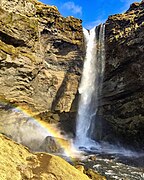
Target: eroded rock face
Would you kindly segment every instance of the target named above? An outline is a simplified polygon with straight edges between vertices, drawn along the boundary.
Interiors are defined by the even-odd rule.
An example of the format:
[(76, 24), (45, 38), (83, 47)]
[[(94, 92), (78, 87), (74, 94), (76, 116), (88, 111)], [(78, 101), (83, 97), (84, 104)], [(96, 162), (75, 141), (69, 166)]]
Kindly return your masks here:
[[(29, 114), (37, 118), (45, 119), (47, 122), (54, 123), (62, 122), (67, 131), (74, 132), (74, 120), (76, 115), (78, 96), (77, 91), (81, 73), (84, 53), (83, 48), (84, 45), (81, 21), (72, 17), (63, 18), (55, 6), (48, 6), (34, 0), (1, 0), (0, 3), (0, 112), (4, 114), (0, 118), (0, 125), (11, 115), (10, 110), (7, 114), (8, 105), (11, 104), (10, 109), (14, 106), (19, 106), (29, 112)], [(99, 139), (108, 140), (113, 142), (113, 137), (128, 144), (132, 144), (138, 147), (142, 147), (144, 140), (143, 136), (144, 128), (144, 72), (143, 74), (144, 65), (144, 2), (140, 3), (134, 3), (126, 13), (112, 16), (110, 16), (106, 23), (106, 58), (105, 73), (102, 97), (100, 97), (101, 105), (98, 112), (99, 123), (95, 126), (103, 127), (102, 131), (97, 131), (96, 135)], [(12, 115), (12, 121), (18, 120), (13, 118), (16, 115)], [(4, 127), (0, 126), (0, 129)]]
[(144, 2), (141, 3), (136, 3), (132, 4), (130, 8), (126, 13), (110, 16), (106, 23), (106, 60), (104, 80), (102, 97), (101, 98), (101, 106), (98, 113), (99, 117), (103, 119), (103, 137), (105, 140), (109, 140), (113, 141), (113, 137), (116, 137), (116, 142), (118, 139), (126, 144), (132, 145), (143, 149), (144, 139), (143, 137), (144, 133)]
[(71, 112), (71, 109), (75, 109), (73, 106), (77, 92), (83, 61), (83, 35), (82, 31), (81, 20), (71, 17), (63, 18), (60, 14), (55, 6), (48, 6), (34, 0), (30, 0), (26, 1), (22, 0), (15, 0), (11, 1), (5, 0), (1, 0), (0, 3), (0, 101), (10, 103), (14, 105), (19, 106), (24, 109), (29, 110), (32, 114), (43, 118), (49, 122), (59, 122), (61, 118), (61, 113)]

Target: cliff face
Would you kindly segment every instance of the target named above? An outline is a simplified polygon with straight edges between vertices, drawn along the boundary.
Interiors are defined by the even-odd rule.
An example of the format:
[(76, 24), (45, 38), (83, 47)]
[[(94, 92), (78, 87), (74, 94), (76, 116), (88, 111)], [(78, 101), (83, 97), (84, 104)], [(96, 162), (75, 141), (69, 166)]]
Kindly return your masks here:
[[(28, 111), (33, 115), (44, 119), (48, 122), (62, 122), (67, 130), (74, 131), (73, 126), (77, 108), (77, 91), (82, 68), (84, 52), (83, 47), (84, 45), (81, 21), (72, 17), (65, 18), (61, 16), (56, 7), (45, 5), (34, 0), (15, 0), (11, 1), (5, 0), (1, 0), (0, 3), (0, 111), (1, 115), (0, 120), (0, 129), (2, 132), (1, 124), (7, 119), (13, 123), (17, 121), (17, 112), (10, 111), (11, 107), (18, 106)], [(119, 140), (131, 145), (132, 144), (138, 147), (142, 147), (144, 140), (143, 136), (144, 128), (144, 60), (144, 2), (142, 3), (133, 3), (127, 13), (110, 16), (106, 23), (106, 59), (104, 80), (102, 96), (100, 98), (101, 104), (98, 111), (98, 118), (100, 119), (98, 126), (102, 126), (102, 132), (98, 132), (94, 135), (105, 140)]]
[(67, 120), (65, 113), (75, 111), (75, 95), (76, 97), (83, 61), (83, 37), (81, 21), (72, 17), (65, 18), (61, 16), (56, 7), (45, 5), (34, 0), (16, 0), (12, 1), (2, 0), (0, 2), (0, 101), (10, 103), (30, 111), (33, 115), (37, 115), (45, 119), (49, 122), (59, 122), (61, 114)]
[(127, 13), (110, 16), (106, 22), (106, 60), (104, 80), (102, 97), (101, 98), (101, 106), (99, 110), (99, 118), (103, 117), (103, 136), (107, 139), (112, 140), (112, 137), (116, 137), (121, 141), (127, 144), (142, 148), (144, 143), (143, 133), (144, 131), (144, 3), (133, 3)]

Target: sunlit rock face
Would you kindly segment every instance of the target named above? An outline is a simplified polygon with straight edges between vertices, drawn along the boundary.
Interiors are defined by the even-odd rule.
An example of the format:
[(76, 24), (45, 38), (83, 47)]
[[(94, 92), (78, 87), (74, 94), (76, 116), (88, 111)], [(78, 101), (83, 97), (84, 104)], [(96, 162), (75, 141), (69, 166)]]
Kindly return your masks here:
[(136, 147), (143, 148), (144, 140), (143, 136), (144, 128), (144, 2), (140, 3), (135, 3), (130, 6), (129, 10), (122, 14), (110, 16), (106, 22), (106, 55), (105, 74), (103, 86), (103, 90), (102, 97), (100, 97), (101, 105), (99, 108), (98, 116), (103, 119), (102, 123), (103, 131), (103, 139), (113, 141), (114, 137), (121, 142), (123, 142), (128, 145), (128, 144)]
[(61, 16), (56, 7), (54, 6), (45, 5), (37, 1), (33, 0), (26, 1), (20, 0), (9, 1), (7, 0), (1, 0), (0, 3), (0, 101), (10, 103), (19, 106), (48, 121), (56, 123), (63, 119), (67, 122), (70, 118), (73, 119), (75, 115), (76, 107), (76, 103), (75, 98), (77, 93), (78, 85), (81, 73), (83, 61), (83, 35), (82, 31), (81, 20), (70, 17), (65, 18)]
[(24, 179), (22, 180), (31, 179), (36, 179), (47, 180), (45, 179), (54, 180), (61, 180), (59, 179), (65, 180), (69, 179), (78, 180), (82, 179), (83, 180), (90, 180), (90, 178), (81, 172), (61, 158), (60, 157), (49, 154), (41, 153), (34, 154), (30, 153), (30, 151), (23, 146), (16, 143), (11, 140), (0, 134), (0, 163), (1, 161), (0, 165), (0, 176), (1, 180), (12, 179), (17, 180)]

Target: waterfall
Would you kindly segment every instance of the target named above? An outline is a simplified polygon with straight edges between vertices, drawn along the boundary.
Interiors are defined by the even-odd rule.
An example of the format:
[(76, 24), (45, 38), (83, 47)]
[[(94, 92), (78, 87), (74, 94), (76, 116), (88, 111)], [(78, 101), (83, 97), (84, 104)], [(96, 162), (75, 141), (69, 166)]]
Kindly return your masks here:
[(99, 95), (101, 94), (103, 78), (104, 71), (105, 57), (104, 38), (105, 30), (105, 26), (106, 25), (102, 24), (99, 26), (94, 28), (88, 32), (86, 29), (83, 29), (84, 37), (85, 37), (86, 49), (86, 53), (83, 70), (81, 82), (79, 88), (79, 92), (80, 96), (78, 112), (77, 117), (76, 138), (76, 143), (78, 146), (82, 146), (86, 147), (87, 145), (95, 143), (91, 138), (91, 135), (94, 129), (93, 126), (94, 121), (95, 122), (96, 118), (96, 114), (97, 112)]

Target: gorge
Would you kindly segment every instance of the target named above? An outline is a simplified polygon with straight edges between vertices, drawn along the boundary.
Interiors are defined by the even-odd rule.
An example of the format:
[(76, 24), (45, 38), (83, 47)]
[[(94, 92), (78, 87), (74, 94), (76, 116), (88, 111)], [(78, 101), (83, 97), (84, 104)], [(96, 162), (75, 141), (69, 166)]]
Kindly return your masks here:
[[(65, 150), (71, 141), (81, 150), (98, 153), (97, 155), (98, 161), (103, 161), (99, 159), (100, 153), (120, 154), (126, 154), (127, 157), (134, 157), (138, 158), (138, 165), (143, 167), (144, 163), (142, 154), (144, 150), (144, 71), (144, 2), (138, 3), (133, 3), (125, 13), (110, 16), (106, 22), (88, 31), (82, 27), (82, 20), (72, 17), (63, 17), (55, 6), (45, 5), (35, 0), (15, 0), (11, 1), (5, 0), (1, 0), (0, 3), (0, 133), (28, 147), (33, 151), (40, 151), (54, 153), (63, 153), (62, 147)], [(133, 176), (133, 179), (143, 178), (142, 170), (135, 169), (137, 176)], [(1, 135), (1, 141), (8, 141)], [(123, 166), (122, 174), (127, 166)], [(107, 175), (101, 170), (102, 175)], [(72, 153), (68, 150), (68, 156)], [(132, 151), (139, 151), (136, 154)], [(115, 163), (110, 166), (117, 166)]]

